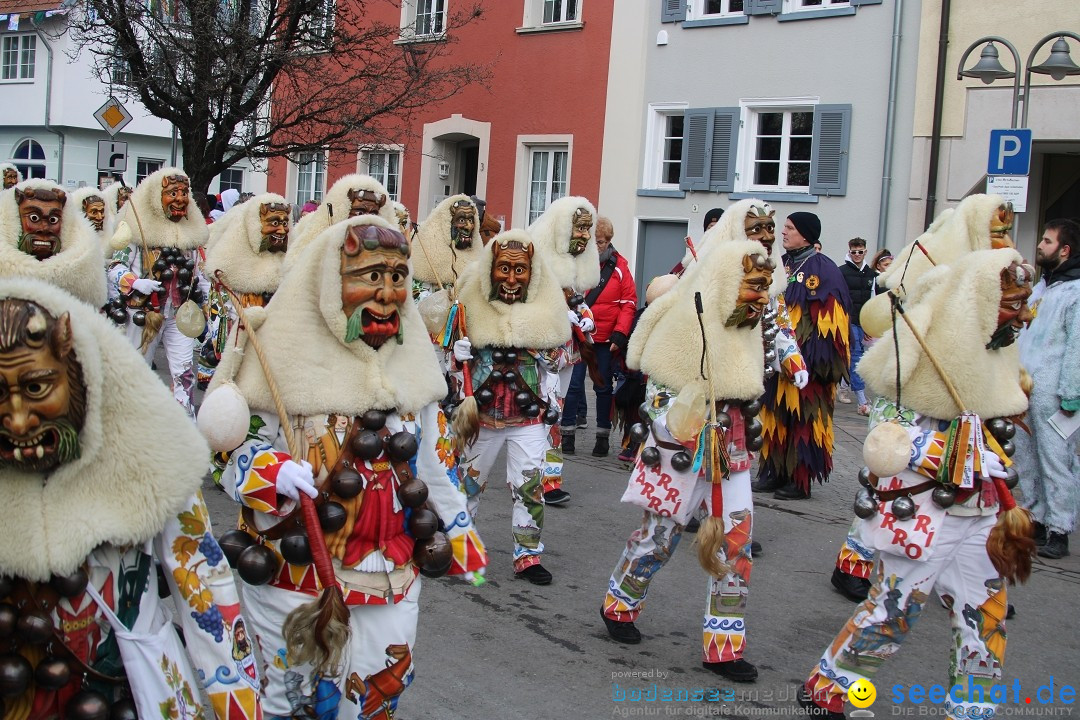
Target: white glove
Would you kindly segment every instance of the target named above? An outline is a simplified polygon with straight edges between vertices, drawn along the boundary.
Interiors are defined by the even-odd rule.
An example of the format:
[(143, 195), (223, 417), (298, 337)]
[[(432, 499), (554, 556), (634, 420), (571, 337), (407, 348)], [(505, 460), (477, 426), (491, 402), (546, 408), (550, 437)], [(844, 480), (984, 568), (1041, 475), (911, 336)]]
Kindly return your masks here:
[(595, 331), (595, 324), (593, 320), (586, 316), (582, 316), (577, 325), (583, 333), (590, 333)]
[(454, 342), (453, 351), (455, 359), (459, 362), (464, 362), (473, 358), (471, 351), (471, 342), (466, 336)]
[(804, 370), (800, 370), (795, 372), (792, 378), (792, 382), (797, 389), (804, 389), (808, 383), (809, 379), (808, 371)]
[(1007, 475), (1006, 469), (999, 456), (991, 450), (987, 449), (983, 451), (982, 462), (982, 474), (987, 477), (1004, 479)]
[(140, 278), (133, 281), (132, 286), (133, 290), (142, 294), (148, 295), (163, 288), (162, 283), (151, 278)]
[(314, 485), (314, 480), (311, 464), (306, 461), (296, 462), (289, 460), (282, 463), (277, 475), (276, 488), (277, 492), (294, 501), (298, 501), (300, 492), (312, 498), (317, 497), (318, 491)]

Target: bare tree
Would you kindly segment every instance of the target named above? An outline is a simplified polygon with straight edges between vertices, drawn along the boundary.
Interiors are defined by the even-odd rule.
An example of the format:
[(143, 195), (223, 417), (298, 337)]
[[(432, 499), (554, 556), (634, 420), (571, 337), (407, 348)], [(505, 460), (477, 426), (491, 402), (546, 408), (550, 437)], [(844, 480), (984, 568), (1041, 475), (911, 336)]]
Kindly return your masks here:
[[(372, 18), (398, 15), (401, 0), (259, 0), (87, 0), (69, 15), (69, 30), (74, 33), (76, 53), (90, 52), (96, 74), (118, 94), (139, 100), (152, 115), (173, 123), (183, 144), (183, 165), (196, 190), (206, 191), (213, 178), (243, 158), (260, 159), (324, 150), (354, 152), (360, 144), (381, 141), (379, 127), (407, 128), (412, 111), (449, 98), (467, 84), (487, 82), (491, 65), (453, 61), (456, 30), (483, 17), (482, 0), (478, 0), (419, 29), (427, 42), (399, 42), (414, 29)], [(377, 4), (386, 8), (372, 13)]]

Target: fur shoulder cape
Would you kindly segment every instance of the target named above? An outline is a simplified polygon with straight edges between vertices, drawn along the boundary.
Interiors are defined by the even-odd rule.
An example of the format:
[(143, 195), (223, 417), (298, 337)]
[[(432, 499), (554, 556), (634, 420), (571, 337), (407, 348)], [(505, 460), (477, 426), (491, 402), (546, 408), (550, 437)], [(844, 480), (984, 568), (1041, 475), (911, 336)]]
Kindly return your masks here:
[[(0, 277), (20, 277), (37, 279), (59, 287), (96, 308), (105, 304), (107, 291), (103, 252), (98, 235), (82, 212), (81, 207), (74, 208), (70, 194), (65, 203), (61, 233), (61, 248), (59, 253), (42, 261), (18, 249), (21, 226), (14, 192), (10, 190), (0, 194)], [(54, 183), (41, 180), (27, 180), (16, 187), (57, 188)]]
[(450, 238), (451, 218), (450, 209), (454, 203), (464, 200), (475, 207), (468, 195), (461, 194), (449, 197), (439, 203), (419, 226), (412, 240), (412, 267), (414, 280), (432, 284), (440, 282), (449, 285), (456, 284), (467, 267), (484, 254), (485, 248), (479, 234), (479, 212), (476, 213), (477, 227), (473, 236), (473, 244), (468, 250), (458, 251), (452, 247)]
[[(739, 289), (744, 274), (742, 260), (745, 255), (765, 256), (765, 250), (757, 241), (745, 240), (719, 243), (688, 270), (672, 289), (662, 295), (645, 310), (632, 334), (628, 348), (627, 364), (647, 374), (655, 381), (678, 391), (694, 383), (702, 383), (702, 336), (695, 305), (695, 293), (701, 293), (703, 308), (703, 321), (708, 344), (708, 357), (716, 374), (713, 383), (717, 399), (747, 400), (759, 397), (763, 392), (764, 364), (762, 334), (760, 324), (752, 328), (725, 327), (725, 323), (736, 307)], [(707, 360), (704, 373), (710, 372)]]
[(525, 230), (511, 230), (499, 234), (483, 249), (480, 258), (468, 268), (458, 284), (459, 297), (466, 309), (466, 330), (471, 343), (477, 347), (516, 347), (539, 350), (555, 348), (567, 342), (571, 335), (566, 303), (561, 286), (546, 267), (544, 256), (538, 252), (533, 254), (530, 283), (524, 301), (510, 304), (490, 299), (492, 294), (491, 271), (494, 256), (493, 249), (498, 241), (517, 240), (529, 246), (531, 239)]
[(286, 254), (285, 267), (289, 268), (295, 259), (326, 229), (348, 219), (351, 206), (348, 192), (356, 190), (368, 190), (384, 196), (387, 200), (380, 210), (378, 216), (388, 221), (397, 229), (397, 220), (392, 201), (386, 188), (372, 176), (353, 173), (345, 176), (336, 181), (326, 193), (318, 208), (297, 220), (290, 233), (288, 250)]
[[(600, 281), (599, 255), (595, 240), (595, 232), (597, 216), (595, 207), (584, 197), (567, 196), (554, 201), (547, 209), (528, 229), (538, 251), (542, 252), (548, 268), (563, 288), (571, 288), (582, 293), (592, 290)], [(593, 219), (590, 229), (590, 238), (584, 251), (575, 257), (568, 252), (572, 231), (574, 213), (580, 209), (589, 212)]]
[(165, 168), (149, 175), (137, 186), (117, 217), (117, 222), (125, 221), (132, 232), (131, 248), (141, 248), (143, 238), (148, 248), (168, 247), (189, 250), (206, 245), (209, 233), (204, 217), (193, 200), (189, 201), (186, 217), (177, 222), (169, 220), (161, 205), (162, 179), (169, 176), (186, 175), (180, 168)]
[(124, 546), (141, 544), (156, 535), (201, 486), (209, 450), (192, 422), (141, 356), (104, 316), (60, 290), (36, 281), (4, 279), (0, 281), (0, 297), (30, 299), (55, 316), (70, 312), (75, 351), (87, 390), (87, 414), (80, 436), (81, 457), (46, 475), (5, 470), (0, 478), (0, 524), (5, 530), (5, 541), (0, 544), (0, 573), (44, 582), (53, 574), (70, 574), (93, 549), (104, 543)]
[[(978, 250), (963, 257), (962, 264), (938, 267), (925, 274), (909, 293), (905, 312), (927, 344), (957, 390), (966, 407), (961, 409), (955, 405), (943, 382), (904, 322), (898, 319), (896, 334), (899, 346), (901, 404), (927, 416), (949, 421), (959, 415), (962, 409), (975, 412), (985, 419), (1018, 414), (1027, 408), (1027, 399), (1020, 386), (1019, 348), (1017, 343), (995, 350), (985, 348), (996, 328), (1001, 293), (999, 272), (1011, 264), (1023, 260), (1013, 249)], [(896, 398), (896, 349), (891, 328), (864, 355), (856, 369), (874, 394)]]
[[(427, 332), (413, 301), (406, 302), (399, 311), (402, 345), (392, 339), (376, 350), (359, 339), (349, 344), (345, 342), (347, 320), (341, 306), (340, 254), (348, 226), (377, 224), (397, 230), (397, 225), (376, 216), (365, 215), (348, 219), (327, 229), (298, 257), (265, 310), (265, 320), (256, 332), (289, 415), (307, 416), (333, 413), (354, 416), (372, 409), (397, 409), (400, 413), (417, 412), (424, 406), (445, 396), (447, 389)], [(242, 352), (247, 337), (241, 336), (237, 351), (224, 354), (208, 391), (212, 392), (223, 382), (233, 378), (252, 410), (275, 412), (275, 408), (267, 382), (255, 352)]]
[[(714, 226), (704, 234), (695, 250), (699, 260), (720, 242), (741, 242), (747, 240), (744, 222), (747, 214), (751, 207), (766, 207), (767, 203), (758, 199), (745, 199), (737, 202), (728, 208)], [(770, 296), (776, 297), (783, 293), (787, 286), (787, 278), (782, 260), (783, 250), (778, 231), (769, 256), (774, 265), (773, 281), (770, 287)], [(694, 255), (688, 248), (683, 257), (682, 266), (687, 269), (695, 262)]]
[[(234, 290), (241, 293), (258, 293), (275, 291), (280, 283), (284, 258), (284, 253), (273, 253), (259, 250), (262, 240), (260, 214), (261, 205), (269, 203), (286, 203), (285, 198), (273, 193), (265, 193), (254, 197), (230, 210), (226, 217), (210, 226), (211, 241), (207, 249), (204, 270), (205, 275), (212, 280), (216, 279), (216, 271), (221, 270), (228, 285)], [(218, 223), (224, 223), (221, 228), (217, 228)]]

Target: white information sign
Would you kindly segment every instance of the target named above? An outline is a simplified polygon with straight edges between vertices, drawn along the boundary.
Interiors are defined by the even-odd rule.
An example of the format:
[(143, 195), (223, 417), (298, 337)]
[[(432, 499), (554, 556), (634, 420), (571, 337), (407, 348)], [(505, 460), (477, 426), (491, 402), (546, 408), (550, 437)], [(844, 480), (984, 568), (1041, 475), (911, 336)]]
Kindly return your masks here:
[(1028, 176), (992, 176), (987, 176), (987, 193), (1000, 195), (1003, 199), (1012, 203), (1014, 211), (1018, 213), (1026, 212), (1026, 207), (1028, 192)]

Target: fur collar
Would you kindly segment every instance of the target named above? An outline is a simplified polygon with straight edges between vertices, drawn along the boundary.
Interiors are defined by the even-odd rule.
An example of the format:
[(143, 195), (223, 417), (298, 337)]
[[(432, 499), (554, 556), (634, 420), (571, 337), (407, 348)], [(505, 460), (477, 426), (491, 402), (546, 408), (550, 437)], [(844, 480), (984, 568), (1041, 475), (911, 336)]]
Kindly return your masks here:
[[(571, 288), (584, 294), (596, 286), (600, 279), (599, 255), (595, 240), (595, 234), (597, 215), (595, 207), (584, 197), (567, 196), (554, 201), (547, 209), (528, 229), (538, 251), (542, 252), (548, 268), (563, 288)], [(588, 211), (594, 220), (590, 228), (590, 238), (584, 251), (576, 257), (568, 252), (574, 214), (579, 208)]]
[(284, 254), (258, 251), (262, 240), (260, 214), (260, 206), (269, 203), (286, 203), (285, 198), (273, 193), (266, 193), (252, 198), (231, 210), (226, 217), (210, 226), (210, 236), (203, 273), (211, 280), (216, 279), (215, 272), (221, 269), (230, 288), (241, 293), (274, 292), (280, 284)]
[[(432, 344), (414, 303), (408, 301), (400, 310), (403, 345), (391, 340), (376, 350), (359, 340), (345, 344), (346, 320), (341, 304), (340, 254), (348, 226), (378, 224), (396, 229), (397, 225), (375, 216), (357, 216), (328, 228), (296, 259), (266, 309), (266, 320), (256, 331), (288, 413), (304, 416), (332, 413), (357, 416), (370, 409), (397, 409), (400, 413), (417, 412), (428, 403), (442, 398), (448, 392)], [(252, 410), (275, 411), (268, 384), (254, 352), (227, 352), (216, 370), (210, 392), (224, 381), (234, 378)]]
[[(104, 270), (104, 259), (98, 235), (69, 194), (65, 203), (61, 236), (61, 252), (41, 262), (17, 248), (21, 227), (14, 191), (10, 190), (0, 194), (0, 277), (22, 277), (33, 278), (58, 286), (98, 309), (106, 302), (106, 278)], [(39, 180), (29, 180), (19, 184), (18, 188), (35, 187), (56, 188), (55, 183)]]
[(510, 230), (496, 236), (483, 251), (479, 259), (468, 268), (458, 284), (460, 301), (465, 305), (467, 335), (475, 347), (515, 347), (539, 350), (555, 348), (567, 342), (571, 338), (566, 303), (561, 286), (545, 265), (546, 259), (539, 251), (533, 254), (530, 284), (524, 301), (511, 304), (490, 300), (492, 289), (490, 273), (494, 255), (492, 250), (498, 240), (516, 240), (531, 245), (531, 238), (526, 230)]
[[(985, 348), (997, 326), (998, 308), (1001, 296), (999, 275), (1002, 269), (1023, 258), (1013, 249), (979, 250), (964, 256), (961, 264), (937, 267), (924, 275), (909, 291), (906, 313), (942, 366), (968, 409), (986, 419), (1017, 414), (1027, 409), (1027, 400), (1019, 384), (1020, 367), (1018, 343), (995, 351)], [(935, 370), (904, 323), (898, 319), (897, 334), (899, 339), (901, 399), (903, 405), (929, 417), (950, 420), (960, 413)], [(896, 351), (891, 328), (864, 355), (857, 369), (871, 391), (878, 395), (896, 398)]]
[(117, 217), (117, 221), (125, 221), (132, 232), (131, 248), (141, 248), (143, 238), (148, 248), (172, 247), (184, 250), (191, 250), (205, 245), (209, 232), (204, 218), (193, 199), (189, 202), (186, 216), (178, 222), (173, 222), (166, 217), (161, 205), (162, 179), (170, 175), (186, 175), (180, 168), (164, 168), (148, 176), (137, 186)]
[(484, 255), (485, 247), (479, 234), (479, 212), (476, 213), (477, 223), (472, 247), (464, 252), (452, 249), (450, 237), (451, 220), (450, 209), (455, 202), (466, 201), (475, 206), (469, 196), (461, 194), (448, 197), (437, 205), (419, 226), (413, 238), (412, 266), (414, 279), (425, 283), (436, 284), (440, 281), (445, 284), (454, 285), (470, 264)]
[(318, 209), (300, 218), (295, 224), (290, 232), (289, 245), (285, 261), (285, 270), (290, 267), (295, 259), (326, 229), (348, 219), (351, 203), (348, 196), (350, 191), (359, 190), (368, 190), (387, 197), (387, 201), (380, 210), (378, 216), (388, 221), (398, 230), (397, 220), (392, 201), (386, 188), (371, 176), (358, 174), (349, 174), (336, 181), (326, 193)]
[(724, 324), (735, 308), (740, 284), (743, 278), (742, 259), (747, 254), (765, 256), (764, 248), (757, 242), (744, 239), (740, 241), (718, 242), (687, 271), (674, 287), (651, 304), (642, 315), (630, 339), (627, 362), (631, 368), (638, 368), (657, 382), (678, 391), (690, 385), (704, 383), (701, 375), (702, 339), (694, 299), (695, 293), (701, 293), (704, 310), (703, 320), (708, 340), (708, 352), (716, 375), (713, 384), (717, 399), (748, 400), (759, 397), (763, 392), (764, 363), (762, 334), (760, 324), (753, 328), (728, 328)]
[[(737, 202), (728, 208), (717, 223), (703, 235), (695, 249), (699, 259), (705, 256), (720, 242), (742, 242), (747, 240), (744, 223), (746, 214), (752, 206), (768, 206), (764, 201), (757, 199), (745, 199)], [(770, 258), (775, 266), (773, 280), (770, 289), (770, 295), (775, 298), (783, 293), (787, 285), (787, 277), (784, 269), (782, 244), (778, 227)], [(687, 248), (682, 261), (683, 268), (688, 269), (695, 261), (692, 253)]]
[(0, 526), (5, 527), (5, 542), (0, 543), (0, 573), (41, 581), (52, 575), (72, 572), (96, 546), (106, 543), (123, 546), (141, 544), (159, 533), (201, 486), (209, 449), (190, 420), (145, 361), (107, 319), (59, 289), (32, 280), (0, 280), (0, 296), (30, 299), (57, 316), (69, 311), (77, 356), (87, 388), (87, 417), (80, 436), (81, 457), (46, 476), (6, 471), (0, 477)]

